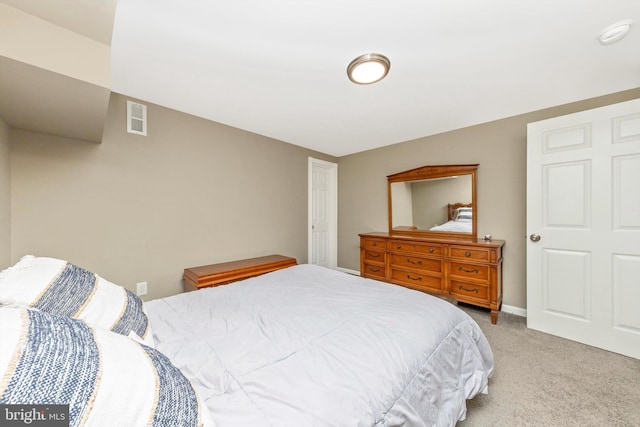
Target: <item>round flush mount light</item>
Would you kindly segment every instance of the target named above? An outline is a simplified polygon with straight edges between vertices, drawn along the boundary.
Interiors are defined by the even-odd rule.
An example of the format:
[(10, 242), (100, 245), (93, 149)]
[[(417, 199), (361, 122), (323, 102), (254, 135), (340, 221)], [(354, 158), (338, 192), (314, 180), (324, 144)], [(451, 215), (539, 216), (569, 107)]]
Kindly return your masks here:
[(388, 58), (383, 55), (375, 53), (368, 53), (360, 56), (356, 58), (348, 65), (347, 72), (349, 79), (354, 83), (363, 85), (370, 84), (380, 81), (388, 74), (390, 67), (390, 62)]
[(620, 40), (626, 36), (630, 29), (633, 22), (633, 20), (624, 20), (611, 25), (602, 30), (599, 39), (600, 43), (604, 45), (608, 45), (616, 42)]

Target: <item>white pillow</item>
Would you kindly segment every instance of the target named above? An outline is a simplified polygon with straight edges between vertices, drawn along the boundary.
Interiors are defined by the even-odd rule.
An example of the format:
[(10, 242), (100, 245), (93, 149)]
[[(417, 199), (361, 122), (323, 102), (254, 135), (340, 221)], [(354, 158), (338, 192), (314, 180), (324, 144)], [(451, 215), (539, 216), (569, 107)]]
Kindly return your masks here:
[(472, 220), (472, 208), (461, 207), (463, 208), (458, 208), (456, 214), (455, 221), (462, 222), (471, 222)]
[(69, 405), (69, 425), (80, 426), (155, 426), (214, 426), (209, 413), (190, 381), (159, 351), (118, 334), (99, 328), (94, 328), (81, 321), (22, 307), (2, 307), (0, 311), (0, 379), (0, 395), (4, 404), (48, 404)]
[(97, 275), (63, 260), (26, 255), (16, 265), (0, 272), (0, 303), (7, 305), (24, 305), (52, 314), (80, 319), (95, 327), (104, 328), (128, 336), (132, 332), (143, 339), (144, 343), (150, 346), (154, 346), (151, 329), (143, 301), (131, 291), (110, 282)]

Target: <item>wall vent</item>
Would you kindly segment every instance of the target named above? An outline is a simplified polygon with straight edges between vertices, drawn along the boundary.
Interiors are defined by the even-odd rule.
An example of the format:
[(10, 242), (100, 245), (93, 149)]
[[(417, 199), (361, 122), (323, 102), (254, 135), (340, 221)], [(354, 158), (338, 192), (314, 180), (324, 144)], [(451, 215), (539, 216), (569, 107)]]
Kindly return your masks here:
[(147, 136), (147, 106), (142, 104), (137, 103), (132, 101), (127, 101), (127, 132)]

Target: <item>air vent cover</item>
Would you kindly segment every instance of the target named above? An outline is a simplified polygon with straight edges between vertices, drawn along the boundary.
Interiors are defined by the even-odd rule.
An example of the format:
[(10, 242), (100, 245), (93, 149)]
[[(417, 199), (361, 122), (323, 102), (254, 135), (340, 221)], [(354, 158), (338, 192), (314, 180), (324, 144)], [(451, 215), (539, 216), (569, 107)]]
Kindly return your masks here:
[(147, 106), (142, 104), (136, 103), (132, 101), (127, 101), (127, 132), (147, 136)]

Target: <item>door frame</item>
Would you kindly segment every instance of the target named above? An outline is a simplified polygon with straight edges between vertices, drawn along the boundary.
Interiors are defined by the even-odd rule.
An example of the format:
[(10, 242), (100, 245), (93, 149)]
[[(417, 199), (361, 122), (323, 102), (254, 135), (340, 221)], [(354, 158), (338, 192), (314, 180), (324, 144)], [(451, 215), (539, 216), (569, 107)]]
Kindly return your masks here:
[(337, 268), (337, 234), (338, 186), (338, 164), (310, 157), (308, 159), (308, 224), (307, 229), (308, 251), (308, 264), (313, 259), (312, 228), (313, 219), (312, 215), (313, 211), (312, 176), (314, 167), (320, 167), (329, 170), (330, 183), (329, 184), (329, 212), (328, 216), (330, 223), (328, 229), (330, 242), (329, 249), (329, 266), (332, 268)]

